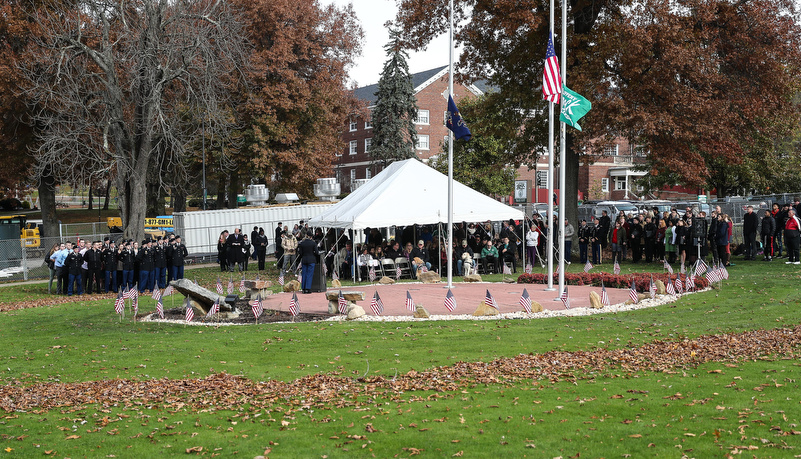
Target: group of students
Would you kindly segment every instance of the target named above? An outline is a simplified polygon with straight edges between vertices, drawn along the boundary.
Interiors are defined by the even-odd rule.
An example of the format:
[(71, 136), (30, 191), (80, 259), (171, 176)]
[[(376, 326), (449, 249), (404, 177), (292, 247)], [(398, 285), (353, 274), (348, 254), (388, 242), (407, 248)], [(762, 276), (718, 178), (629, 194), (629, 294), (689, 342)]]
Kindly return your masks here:
[[(74, 244), (70, 241), (55, 244), (45, 258), (45, 262), (51, 270), (47, 293), (68, 295), (118, 292), (119, 288), (127, 290), (137, 286), (140, 293), (152, 291), (156, 288), (163, 289), (170, 280), (183, 278), (185, 262), (188, 252), (179, 235), (172, 235), (168, 238), (146, 239), (140, 244), (129, 239), (118, 242), (107, 237), (102, 241), (88, 242), (81, 238)], [(53, 281), (56, 280), (56, 288), (53, 292)]]

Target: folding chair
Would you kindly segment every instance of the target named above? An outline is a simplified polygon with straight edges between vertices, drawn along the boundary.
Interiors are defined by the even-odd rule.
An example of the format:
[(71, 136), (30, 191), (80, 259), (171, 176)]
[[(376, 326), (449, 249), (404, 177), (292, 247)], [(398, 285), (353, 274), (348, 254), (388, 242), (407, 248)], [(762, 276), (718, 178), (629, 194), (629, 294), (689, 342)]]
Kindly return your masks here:
[(396, 271), (399, 266), (401, 269), (401, 277), (407, 276), (412, 279), (411, 266), (408, 260), (404, 257), (397, 257), (394, 261)]
[(396, 277), (395, 263), (392, 259), (386, 258), (382, 258), (380, 261), (380, 267), (383, 272), (383, 276), (386, 276), (392, 278)]

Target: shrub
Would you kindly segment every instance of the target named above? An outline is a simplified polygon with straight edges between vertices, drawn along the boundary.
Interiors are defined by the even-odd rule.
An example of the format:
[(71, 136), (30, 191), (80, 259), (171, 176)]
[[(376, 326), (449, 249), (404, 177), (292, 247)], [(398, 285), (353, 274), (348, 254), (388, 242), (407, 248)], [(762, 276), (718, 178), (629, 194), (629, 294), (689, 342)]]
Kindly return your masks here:
[[(603, 272), (599, 273), (565, 273), (565, 283), (568, 285), (579, 285), (577, 286), (589, 285), (600, 287), (602, 282), (604, 286), (612, 288), (630, 288), (633, 281), (636, 283), (636, 289), (640, 292), (647, 292), (650, 284), (651, 276), (655, 280), (660, 280), (666, 284), (675, 280), (675, 275), (670, 275), (666, 273), (635, 273), (624, 275), (617, 275)], [(517, 278), (517, 283), (536, 284), (547, 284), (547, 275), (542, 273), (533, 273), (531, 274), (523, 274)], [(696, 289), (706, 288), (709, 284), (705, 277), (701, 276), (695, 278)], [(554, 273), (554, 283), (558, 283), (558, 274)]]

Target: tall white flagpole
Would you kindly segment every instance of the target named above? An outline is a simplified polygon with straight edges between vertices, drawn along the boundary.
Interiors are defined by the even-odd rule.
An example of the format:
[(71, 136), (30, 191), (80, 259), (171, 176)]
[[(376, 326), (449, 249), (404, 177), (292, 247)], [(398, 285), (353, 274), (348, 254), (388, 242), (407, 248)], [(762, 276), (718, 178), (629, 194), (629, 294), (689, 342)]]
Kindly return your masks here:
[[(565, 264), (566, 258), (570, 255), (565, 253), (565, 238), (564, 223), (566, 216), (566, 202), (568, 198), (565, 192), (566, 178), (566, 124), (560, 121), (560, 152), (559, 175), (559, 211), (558, 228), (560, 228), (559, 249), (560, 256), (559, 263), (559, 290), (560, 294), (564, 291), (565, 283)], [(566, 85), (566, 64), (567, 42), (566, 38), (567, 20), (567, 2), (563, 0), (562, 5), (562, 21), (561, 46), (561, 75), (563, 92)]]
[[(547, 287), (544, 291), (553, 291), (553, 236), (555, 228), (553, 228), (553, 200), (554, 160), (554, 102), (549, 101), (549, 109), (548, 128), (549, 132), (548, 139), (548, 173), (547, 177), (548, 187), (548, 214), (545, 219), (547, 226), (547, 237), (545, 246), (547, 253), (547, 265), (548, 269), (547, 276)], [(554, 29), (554, 0), (550, 0), (549, 4), (550, 12), (550, 17), (549, 34), (552, 34)]]
[[(448, 130), (449, 134), (448, 141), (448, 209), (447, 238), (446, 243), (447, 245), (446, 252), (448, 256), (447, 269), (447, 287), (452, 289), (453, 255), (453, 157), (453, 144), (454, 138), (453, 131)], [(449, 96), (453, 98), (453, 0), (449, 1), (449, 20), (450, 24), (449, 31), (449, 84), (448, 88)]]

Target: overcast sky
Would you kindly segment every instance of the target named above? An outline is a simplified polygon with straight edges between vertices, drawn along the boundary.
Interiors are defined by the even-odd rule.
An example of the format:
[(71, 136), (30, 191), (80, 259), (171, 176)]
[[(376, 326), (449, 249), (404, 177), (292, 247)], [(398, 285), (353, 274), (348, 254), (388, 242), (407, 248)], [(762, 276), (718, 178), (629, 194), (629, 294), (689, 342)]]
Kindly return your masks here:
[[(386, 57), (383, 47), (389, 40), (389, 34), (383, 23), (394, 19), (397, 11), (395, 0), (321, 0), (322, 4), (331, 3), (341, 6), (351, 3), (364, 31), (365, 39), (363, 45), (363, 54), (356, 60), (356, 64), (350, 71), (351, 82), (355, 81), (359, 87), (377, 83)], [(443, 34), (431, 43), (426, 51), (417, 53), (410, 52), (408, 62), (411, 73), (416, 73), (448, 64), (448, 34)], [(453, 60), (458, 60), (456, 54)]]

